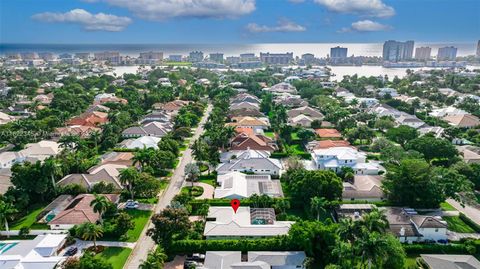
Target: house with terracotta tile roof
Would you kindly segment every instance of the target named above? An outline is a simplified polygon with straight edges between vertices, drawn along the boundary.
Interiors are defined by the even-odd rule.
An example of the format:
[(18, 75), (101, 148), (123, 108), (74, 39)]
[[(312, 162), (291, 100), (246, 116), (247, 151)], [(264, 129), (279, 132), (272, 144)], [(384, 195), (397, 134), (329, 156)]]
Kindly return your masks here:
[(322, 139), (337, 139), (342, 138), (342, 136), (340, 132), (335, 129), (315, 129), (315, 133)]
[(269, 128), (270, 125), (267, 119), (262, 118), (250, 117), (246, 116), (248, 117), (234, 117), (232, 118), (232, 122), (227, 123), (226, 126), (240, 127), (245, 128), (250, 128), (254, 130), (256, 134), (257, 133), (261, 132), (266, 129)]
[(231, 146), (230, 150), (262, 150), (272, 152), (278, 149), (278, 147), (274, 141), (270, 138), (263, 135), (255, 134), (257, 135), (249, 135), (245, 133), (241, 133), (231, 140)]
[(94, 100), (94, 104), (116, 103), (127, 104), (128, 102), (129, 101), (123, 98), (116, 97), (114, 93), (102, 93), (97, 95), (96, 95)]
[[(48, 224), (52, 230), (67, 230), (73, 227), (73, 226), (82, 224), (88, 222), (92, 223), (96, 223), (100, 218), (100, 214), (94, 212), (90, 204), (95, 198), (93, 194), (80, 194), (74, 198), (72, 202), (62, 211), (57, 214)], [(118, 203), (120, 196), (119, 194), (101, 194), (109, 199), (113, 203)]]
[(181, 108), (189, 104), (190, 103), (189, 101), (179, 100), (175, 100), (170, 102), (164, 103), (155, 103), (152, 107), (154, 108), (152, 109), (164, 111), (168, 113), (172, 113), (176, 114)]
[(82, 138), (86, 138), (90, 136), (92, 133), (97, 132), (101, 132), (101, 128), (90, 126), (75, 125), (71, 126), (61, 127), (55, 129), (55, 136), (59, 136), (60, 137), (68, 135), (76, 135)]
[(265, 117), (265, 115), (257, 109), (243, 108), (239, 108), (241, 109), (237, 109), (233, 110), (231, 108), (228, 115), (230, 118), (237, 117), (245, 116), (256, 117)]
[(98, 111), (94, 111), (92, 112), (87, 112), (73, 118), (66, 122), (66, 125), (71, 126), (77, 125), (88, 126), (97, 126), (105, 123), (108, 122), (108, 113)]
[(315, 149), (322, 149), (336, 147), (347, 147), (351, 146), (349, 142), (345, 140), (322, 140), (318, 141), (313, 141), (310, 143), (309, 144), (308, 148)]
[(477, 117), (473, 115), (469, 114), (464, 114), (462, 115), (452, 115), (444, 117), (443, 116), (443, 120), (447, 121), (450, 125), (461, 128), (473, 128), (479, 126), (480, 126), (480, 119)]

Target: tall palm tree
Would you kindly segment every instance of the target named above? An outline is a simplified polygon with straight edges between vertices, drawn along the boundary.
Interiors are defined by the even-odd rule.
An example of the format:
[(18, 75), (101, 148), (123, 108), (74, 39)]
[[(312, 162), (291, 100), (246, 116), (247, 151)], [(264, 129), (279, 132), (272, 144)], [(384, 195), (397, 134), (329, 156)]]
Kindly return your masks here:
[(387, 254), (386, 251), (388, 243), (383, 236), (376, 232), (371, 233), (365, 233), (362, 237), (358, 242), (359, 253), (362, 258), (362, 265), (369, 269), (372, 268), (372, 264), (378, 264), (381, 259)]
[(364, 227), (369, 231), (371, 232), (375, 232), (384, 233), (388, 227), (389, 223), (384, 212), (379, 210), (378, 208), (374, 208), (370, 213), (363, 215), (362, 221), (361, 222)]
[(133, 165), (139, 164), (140, 166), (140, 170), (142, 171), (144, 167), (150, 164), (152, 159), (153, 159), (154, 152), (155, 151), (150, 148), (149, 148), (143, 147), (145, 148), (140, 149), (134, 153), (134, 155), (132, 159), (133, 161)]
[(91, 132), (89, 137), (94, 143), (96, 149), (98, 145), (99, 140), (100, 141), (102, 133), (96, 130)]
[(8, 232), (9, 232), (9, 228), (8, 221), (10, 219), (11, 215), (16, 213), (17, 211), (13, 206), (11, 203), (8, 203), (4, 201), (0, 200), (0, 222), (4, 222), (5, 228), (7, 232), (7, 238), (9, 237)]
[(42, 168), (45, 174), (51, 175), (50, 176), (52, 185), (54, 192), (55, 195), (56, 193), (56, 182), (55, 178), (58, 176), (62, 176), (63, 174), (62, 168), (60, 164), (52, 157), (45, 160), (43, 165)]
[(96, 241), (99, 237), (103, 236), (103, 228), (99, 225), (98, 225), (88, 222), (83, 224), (79, 227), (81, 238), (84, 240), (93, 241), (94, 247), (96, 250)]
[(105, 213), (109, 206), (110, 202), (106, 196), (102, 195), (95, 194), (95, 199), (91, 201), (90, 205), (95, 213), (99, 213), (100, 217), (100, 223), (103, 223), (103, 219), (102, 217), (104, 213)]
[(119, 179), (121, 183), (121, 184), (129, 186), (128, 187), (128, 189), (131, 195), (131, 199), (134, 199), (134, 195), (133, 186), (138, 179), (140, 174), (139, 173), (135, 167), (128, 167), (130, 168), (123, 169), (120, 171), (120, 175)]
[(328, 201), (323, 197), (318, 197), (316, 196), (311, 198), (310, 204), (312, 211), (314, 211), (316, 213), (317, 217), (317, 221), (321, 220), (320, 219), (320, 215), (323, 213), (326, 213), (326, 209), (324, 208), (328, 205)]

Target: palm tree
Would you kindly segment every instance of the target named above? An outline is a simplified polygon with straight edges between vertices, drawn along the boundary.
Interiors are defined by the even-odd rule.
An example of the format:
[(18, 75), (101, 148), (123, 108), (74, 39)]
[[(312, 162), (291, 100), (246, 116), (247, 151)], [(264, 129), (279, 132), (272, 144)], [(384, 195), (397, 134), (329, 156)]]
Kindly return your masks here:
[(77, 148), (80, 141), (80, 137), (76, 135), (64, 135), (66, 136), (62, 136), (59, 141), (60, 142), (60, 146), (66, 149), (73, 150), (74, 152)]
[(370, 213), (363, 215), (362, 221), (361, 222), (363, 226), (365, 226), (366, 229), (371, 232), (375, 232), (384, 233), (388, 227), (389, 225), (387, 218), (383, 211), (378, 210), (378, 208), (374, 208)]
[(290, 208), (290, 206), (291, 206), (289, 201), (285, 199), (279, 199), (278, 201), (277, 199), (273, 206), (276, 210), (282, 213), (286, 213), (286, 210)]
[(95, 148), (97, 148), (98, 144), (98, 143), (100, 140), (101, 136), (101, 132), (97, 131), (92, 131), (90, 134), (89, 138), (94, 142)]
[(102, 215), (105, 213), (108, 208), (110, 204), (110, 202), (106, 196), (102, 195), (94, 194), (95, 199), (91, 201), (90, 205), (95, 213), (99, 213), (100, 217), (100, 223), (103, 223)]
[(197, 165), (193, 163), (190, 163), (185, 166), (184, 172), (187, 180), (190, 180), (192, 185), (191, 186), (192, 188), (190, 189), (193, 189), (194, 183), (199, 176), (200, 175), (200, 171)]
[(144, 147), (143, 149), (140, 149), (134, 153), (134, 155), (132, 159), (133, 161), (133, 165), (140, 164), (140, 170), (142, 171), (145, 166), (149, 165), (151, 161), (153, 158), (154, 152), (152, 149)]
[(55, 195), (56, 193), (56, 183), (55, 178), (58, 176), (62, 176), (63, 172), (59, 163), (52, 157), (45, 160), (42, 168), (43, 168), (45, 174), (49, 174), (51, 178), (51, 181), (54, 192)]
[(134, 195), (133, 186), (139, 177), (139, 172), (137, 171), (135, 167), (130, 167), (120, 171), (120, 175), (119, 179), (121, 183), (121, 184), (129, 186), (128, 187), (129, 191), (131, 195), (131, 199), (134, 199)]
[(372, 264), (377, 264), (379, 260), (383, 258), (386, 254), (386, 250), (389, 243), (377, 232), (372, 233), (367, 233), (358, 241), (358, 245), (359, 253), (362, 258), (362, 264), (366, 266), (366, 268), (372, 268)]
[(0, 200), (0, 222), (4, 222), (5, 228), (7, 232), (7, 238), (9, 237), (9, 233), (8, 235), (9, 229), (8, 220), (10, 219), (11, 215), (16, 213), (17, 211), (13, 206), (11, 203), (8, 203), (4, 201)]
[(324, 208), (328, 205), (328, 201), (323, 197), (318, 197), (316, 196), (311, 198), (310, 204), (312, 211), (315, 211), (317, 215), (317, 221), (321, 220), (320, 219), (320, 215), (323, 213), (326, 213), (326, 209)]
[(146, 260), (141, 263), (139, 267), (141, 269), (156, 269), (163, 268), (164, 264), (168, 257), (167, 256), (164, 252), (163, 248), (159, 247), (156, 250), (149, 253)]
[(89, 222), (82, 224), (79, 228), (80, 234), (82, 239), (84, 240), (93, 241), (94, 247), (96, 250), (96, 242), (97, 238), (103, 236), (103, 228), (99, 225), (94, 224)]

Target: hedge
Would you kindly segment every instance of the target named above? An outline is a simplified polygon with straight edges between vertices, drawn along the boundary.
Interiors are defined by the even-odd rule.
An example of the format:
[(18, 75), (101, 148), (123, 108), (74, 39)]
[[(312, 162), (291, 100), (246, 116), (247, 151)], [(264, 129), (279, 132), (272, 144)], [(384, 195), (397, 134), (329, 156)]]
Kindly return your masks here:
[(270, 158), (278, 158), (276, 159), (284, 158), (288, 157), (288, 154), (284, 152), (273, 152), (270, 156)]
[(480, 225), (479, 225), (464, 214), (462, 213), (460, 213), (459, 216), (459, 218), (478, 233), (480, 233)]
[[(445, 245), (439, 244), (403, 244), (404, 249), (407, 254), (463, 254), (472, 255), (468, 250), (466, 241), (464, 239), (461, 243), (454, 243)], [(480, 240), (466, 240), (475, 247), (475, 252), (473, 255), (480, 254)]]
[(168, 250), (169, 254), (188, 254), (194, 252), (219, 251), (241, 251), (245, 252), (250, 251), (289, 251), (298, 250), (293, 248), (286, 238), (271, 238), (269, 239), (241, 239), (235, 240), (231, 239), (227, 240), (184, 240), (174, 241)]

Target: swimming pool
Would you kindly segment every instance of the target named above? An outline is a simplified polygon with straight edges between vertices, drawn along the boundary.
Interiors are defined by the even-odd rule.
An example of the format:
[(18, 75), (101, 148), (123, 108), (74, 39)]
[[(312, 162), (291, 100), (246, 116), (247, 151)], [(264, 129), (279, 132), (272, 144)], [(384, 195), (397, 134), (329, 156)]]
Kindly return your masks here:
[(7, 251), (16, 245), (18, 243), (4, 243), (0, 242), (0, 254), (1, 254)]

